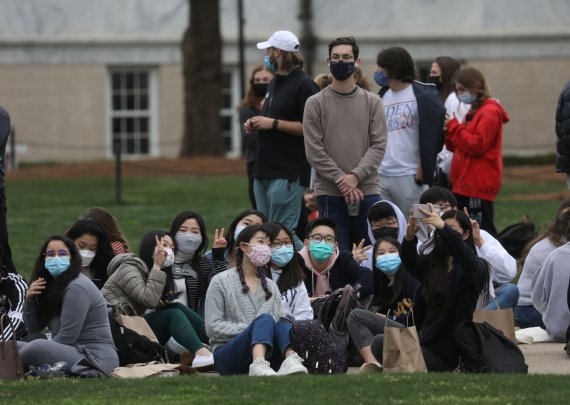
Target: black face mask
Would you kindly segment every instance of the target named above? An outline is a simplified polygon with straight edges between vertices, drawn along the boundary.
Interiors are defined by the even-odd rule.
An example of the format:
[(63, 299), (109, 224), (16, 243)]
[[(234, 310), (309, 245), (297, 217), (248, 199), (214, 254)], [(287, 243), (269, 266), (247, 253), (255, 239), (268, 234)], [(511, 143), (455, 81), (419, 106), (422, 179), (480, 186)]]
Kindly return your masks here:
[(387, 227), (381, 227), (383, 228), (379, 228), (372, 231), (374, 236), (376, 240), (387, 237), (393, 238), (393, 239), (397, 240), (399, 232), (399, 228)]
[(442, 86), (441, 79), (441, 77), (439, 76), (429, 76), (429, 82), (435, 84), (437, 90), (440, 90)]
[(252, 85), (252, 89), (256, 96), (261, 97), (265, 97), (265, 96), (267, 92), (268, 83), (255, 83)]

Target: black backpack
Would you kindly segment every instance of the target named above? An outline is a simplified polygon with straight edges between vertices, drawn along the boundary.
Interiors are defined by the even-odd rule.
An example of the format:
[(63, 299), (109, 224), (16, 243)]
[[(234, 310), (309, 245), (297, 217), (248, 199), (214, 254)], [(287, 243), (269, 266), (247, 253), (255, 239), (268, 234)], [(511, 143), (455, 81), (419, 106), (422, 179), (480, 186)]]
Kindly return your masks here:
[(130, 364), (141, 363), (145, 363), (153, 361), (157, 361), (161, 363), (168, 363), (169, 361), (166, 349), (158, 343), (152, 341), (145, 336), (141, 335), (134, 331), (121, 325), (116, 321), (110, 312), (109, 317), (110, 327), (114, 343), (117, 348), (120, 366), (124, 366)]
[(486, 322), (482, 323), (477, 323), (470, 321), (462, 321), (457, 326), (454, 332), (454, 341), (460, 352), (462, 367), (466, 372), (481, 373), (528, 373), (528, 368), (523, 354), (516, 344), (509, 339), (501, 332)]
[(526, 221), (527, 222), (522, 222), (511, 225), (499, 232), (497, 239), (509, 254), (513, 257), (518, 260), (521, 258), (523, 250), (528, 243), (537, 237), (538, 233), (533, 223)]

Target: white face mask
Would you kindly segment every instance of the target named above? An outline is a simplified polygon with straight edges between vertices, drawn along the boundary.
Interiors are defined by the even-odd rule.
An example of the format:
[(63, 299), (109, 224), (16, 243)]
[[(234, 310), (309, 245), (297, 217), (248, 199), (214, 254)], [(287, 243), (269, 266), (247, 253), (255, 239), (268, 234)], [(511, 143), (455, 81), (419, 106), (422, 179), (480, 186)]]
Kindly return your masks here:
[(237, 241), (237, 239), (239, 235), (246, 227), (245, 225), (239, 224), (238, 224), (235, 229), (234, 234), (234, 241)]
[(91, 263), (95, 257), (96, 253), (90, 250), (83, 249), (79, 251), (82, 261), (82, 266), (84, 267), (88, 267)]
[(162, 269), (168, 267), (172, 266), (174, 263), (174, 252), (172, 248), (164, 248), (167, 253), (167, 256), (165, 260), (161, 266)]

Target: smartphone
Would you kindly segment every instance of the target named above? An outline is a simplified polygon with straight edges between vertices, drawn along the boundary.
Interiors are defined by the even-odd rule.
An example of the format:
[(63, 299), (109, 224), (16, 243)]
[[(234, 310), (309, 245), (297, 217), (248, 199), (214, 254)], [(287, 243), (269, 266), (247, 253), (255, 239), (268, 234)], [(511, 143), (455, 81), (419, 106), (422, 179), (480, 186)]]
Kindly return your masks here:
[(173, 301), (178, 298), (183, 294), (183, 291), (177, 291), (179, 292), (174, 292), (167, 294), (166, 294), (163, 296), (161, 298), (162, 301), (169, 302)]
[(412, 215), (414, 219), (422, 219), (427, 217), (427, 215), (420, 211), (420, 208), (426, 211), (431, 212), (430, 208), (428, 204), (413, 204), (413, 211)]

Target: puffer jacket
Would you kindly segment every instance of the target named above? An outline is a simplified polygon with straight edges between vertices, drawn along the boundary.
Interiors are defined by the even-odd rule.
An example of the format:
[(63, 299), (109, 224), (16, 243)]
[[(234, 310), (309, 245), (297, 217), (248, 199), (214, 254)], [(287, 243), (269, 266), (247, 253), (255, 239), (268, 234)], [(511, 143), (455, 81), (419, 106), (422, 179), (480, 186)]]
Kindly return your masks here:
[(556, 111), (556, 120), (555, 129), (557, 138), (556, 149), (557, 153), (556, 166), (556, 171), (559, 172), (570, 173), (570, 81), (568, 81), (562, 90), (560, 94)]
[(126, 302), (132, 305), (140, 316), (146, 309), (153, 309), (158, 306), (166, 282), (167, 276), (162, 270), (154, 269), (149, 270), (145, 263), (133, 253), (127, 253), (115, 256), (109, 264), (107, 269), (108, 279), (101, 291), (108, 304), (115, 305)]

